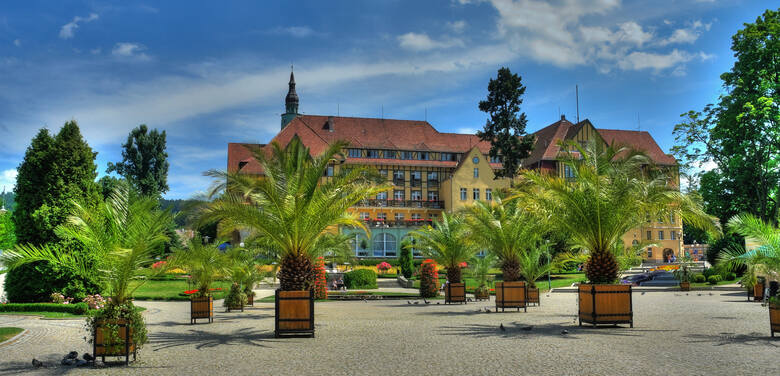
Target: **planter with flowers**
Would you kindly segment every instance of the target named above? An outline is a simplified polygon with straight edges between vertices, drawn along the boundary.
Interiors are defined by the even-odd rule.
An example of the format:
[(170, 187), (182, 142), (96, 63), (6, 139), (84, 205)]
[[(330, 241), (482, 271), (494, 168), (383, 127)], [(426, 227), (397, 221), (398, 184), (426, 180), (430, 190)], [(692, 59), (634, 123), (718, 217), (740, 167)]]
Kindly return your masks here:
[(384, 261), (376, 265), (377, 270), (382, 274), (386, 274), (385, 273), (392, 268), (392, 265)]
[(197, 288), (190, 298), (191, 324), (196, 324), (198, 319), (206, 319), (209, 323), (213, 322), (214, 312), (212, 291), (210, 287), (217, 278), (228, 274), (231, 260), (214, 245), (204, 245), (200, 237), (196, 236), (190, 240), (185, 248), (175, 250), (171, 259), (170, 264), (183, 269), (190, 275), (190, 280)]
[(690, 291), (690, 283), (693, 277), (692, 268), (693, 264), (692, 260), (688, 257), (682, 257), (678, 268), (674, 269), (673, 273), (676, 279), (680, 280), (680, 287), (681, 291)]

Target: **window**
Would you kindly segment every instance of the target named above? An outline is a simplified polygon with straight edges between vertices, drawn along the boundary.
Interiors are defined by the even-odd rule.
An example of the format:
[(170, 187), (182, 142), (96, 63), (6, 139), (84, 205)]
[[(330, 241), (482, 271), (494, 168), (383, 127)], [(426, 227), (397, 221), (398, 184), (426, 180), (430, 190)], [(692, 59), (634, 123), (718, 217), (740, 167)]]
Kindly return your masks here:
[(438, 191), (428, 191), (428, 200), (431, 201), (437, 201), (439, 200)]
[(385, 213), (378, 213), (377, 216), (377, 220), (382, 221), (386, 221), (387, 217), (387, 214)]
[(646, 215), (646, 221), (647, 223), (651, 223), (651, 219), (650, 215)]
[(370, 219), (370, 214), (367, 212), (361, 212), (360, 215), (360, 219), (366, 221)]
[(401, 151), (402, 159), (408, 160), (413, 159), (413, 152), (409, 151), (403, 151), (402, 153)]
[(380, 153), (379, 150), (371, 149), (370, 149), (366, 151), (366, 157), (369, 158), (379, 158)]
[(670, 213), (669, 217), (670, 221), (671, 224), (675, 224), (676, 223), (675, 221), (675, 217), (674, 213)]
[(393, 181), (395, 185), (403, 185), (405, 180), (405, 176), (404, 171), (400, 170), (396, 170), (394, 171), (393, 172)]
[(418, 160), (428, 160), (429, 158), (429, 153), (427, 152), (418, 152), (417, 154)]
[(479, 158), (475, 156), (475, 157), (472, 158), (472, 162), (475, 164), (478, 164), (479, 162)]
[(476, 188), (474, 188), (473, 191), (473, 200), (479, 200), (480, 198), (480, 189)]
[(396, 212), (395, 215), (395, 220), (398, 221), (403, 221), (404, 219), (404, 214), (399, 212)]
[(487, 201), (492, 201), (492, 189), (488, 188), (485, 191), (485, 197)]
[(658, 223), (664, 223), (663, 217), (661, 216), (659, 216), (658, 219)]
[(394, 150), (386, 150), (384, 153), (385, 158), (390, 159), (398, 159), (398, 151)]
[(664, 240), (664, 231), (659, 231), (658, 234), (658, 240)]
[(438, 214), (434, 213), (430, 213), (432, 214), (429, 214), (429, 219), (434, 222), (438, 220)]
[(384, 169), (380, 169), (379, 171), (380, 175), (384, 177), (385, 178), (387, 178), (388, 174), (388, 170)]
[(411, 215), (411, 219), (414, 220), (421, 220), (421, 214), (419, 213), (412, 213)]
[(632, 246), (636, 246), (638, 243), (638, 241), (637, 240), (633, 240), (632, 242)]
[(415, 190), (411, 191), (411, 200), (415, 200), (417, 201), (422, 200), (422, 191), (418, 190)]
[(334, 173), (334, 167), (329, 165), (324, 172), (324, 176), (328, 177), (332, 177)]
[(438, 172), (428, 172), (427, 175), (427, 179), (429, 183), (434, 182), (438, 183)]
[(574, 172), (571, 167), (572, 166), (566, 165), (564, 165), (564, 177), (567, 178), (573, 178), (575, 177)]
[(377, 200), (387, 200), (387, 192), (378, 192), (376, 196)]
[(421, 185), (421, 178), (422, 174), (421, 171), (411, 171), (410, 174), (410, 178), (411, 186), (416, 187), (420, 187)]
[(670, 231), (670, 239), (672, 240), (676, 240), (676, 232), (674, 231)]
[(348, 157), (353, 158), (358, 158), (362, 157), (362, 153), (361, 149), (349, 149), (348, 152)]
[(652, 248), (648, 248), (647, 251), (647, 258), (650, 258), (654, 257), (652, 255)]
[(455, 159), (454, 154), (452, 153), (441, 153), (440, 156), (440, 160), (443, 161), (454, 161)]
[(407, 239), (409, 239), (409, 242), (412, 246), (411, 250), (414, 257), (421, 257), (422, 255), (421, 251), (418, 249), (414, 248), (415, 243), (416, 245), (416, 241), (413, 237), (409, 236), (408, 236), (404, 238)]
[(502, 163), (501, 160), (500, 156), (492, 157), (491, 155), (490, 159), (490, 163)]
[(354, 234), (354, 235), (350, 241), (352, 246), (353, 251), (354, 251), (356, 256), (361, 257), (366, 257), (370, 255), (368, 253), (369, 243), (364, 236), (359, 236), (358, 234)]
[(473, 176), (474, 178), (478, 178), (479, 176), (479, 168), (474, 168), (473, 171)]
[(647, 231), (647, 240), (652, 240), (652, 231)]
[(394, 190), (394, 196), (393, 196), (395, 200), (405, 200), (405, 191), (403, 190)]
[(460, 188), (460, 200), (465, 201), (467, 198), (467, 189), (465, 188)]
[(396, 256), (396, 241), (394, 236), (390, 234), (384, 233), (379, 234), (375, 235), (374, 242), (374, 256), (382, 257), (385, 256), (392, 257)]

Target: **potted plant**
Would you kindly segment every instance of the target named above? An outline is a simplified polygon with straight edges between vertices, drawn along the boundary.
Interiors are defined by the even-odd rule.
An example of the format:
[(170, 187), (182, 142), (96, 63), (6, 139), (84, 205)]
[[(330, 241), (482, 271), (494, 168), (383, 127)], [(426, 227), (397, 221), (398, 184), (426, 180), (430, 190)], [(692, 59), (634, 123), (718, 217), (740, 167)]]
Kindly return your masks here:
[(488, 282), (488, 275), (490, 268), (492, 268), (495, 262), (495, 258), (492, 254), (488, 254), (483, 257), (475, 256), (472, 260), (471, 264), (473, 270), (473, 274), (477, 282), (477, 286), (474, 291), (475, 300), (489, 300), (490, 294), (489, 290), (490, 286)]
[(443, 212), (441, 220), (436, 222), (433, 227), (429, 226), (413, 231), (412, 235), (423, 254), (440, 264), (447, 270), (447, 282), (445, 286), (445, 304), (452, 303), (466, 303), (465, 286), (461, 279), (462, 264), (473, 257), (476, 250), (472, 243), (467, 240), (467, 226), (463, 217), (458, 215), (450, 215)]
[(244, 294), (243, 289), (239, 283), (232, 283), (228, 294), (223, 302), (223, 306), (226, 308), (227, 312), (231, 312), (231, 310), (239, 310), (243, 313), (244, 306), (247, 302), (247, 296)]
[(548, 246), (531, 247), (527, 252), (520, 255), (520, 272), (527, 284), (527, 303), (540, 305), (539, 289), (536, 285), (536, 280), (540, 278), (552, 270), (552, 266), (549, 255)]
[(693, 275), (692, 270), (693, 263), (691, 259), (687, 256), (680, 259), (679, 263), (679, 267), (673, 271), (674, 277), (680, 281), (680, 287), (681, 291), (690, 291), (690, 283), (692, 279)]
[[(724, 251), (719, 260), (720, 265), (732, 270), (738, 267), (747, 265), (750, 272), (756, 275), (762, 275), (765, 283), (772, 280), (780, 282), (780, 229), (773, 225), (750, 214), (741, 214), (729, 219), (728, 228), (759, 245), (755, 248), (749, 249), (733, 247)], [(780, 330), (780, 303), (777, 296), (769, 297), (770, 328), (773, 338), (775, 332)], [(756, 299), (764, 298), (763, 284), (759, 280), (754, 287)], [(758, 289), (758, 285), (762, 285), (760, 295)]]
[(332, 229), (338, 226), (356, 227), (366, 231), (365, 223), (347, 210), (359, 202), (391, 188), (373, 168), (359, 167), (340, 172), (326, 182), (320, 180), (327, 168), (340, 157), (346, 142), (333, 142), (321, 155), (313, 156), (296, 134), (285, 147), (275, 142), (253, 154), (262, 168), (263, 174), (259, 177), (239, 174), (210, 171), (209, 175), (219, 179), (225, 185), (218, 187), (212, 192), (214, 200), (205, 204), (200, 216), (202, 222), (219, 222), (224, 233), (242, 230), (248, 230), (271, 250), (279, 264), (278, 278), (281, 286), (276, 292), (275, 335), (314, 335), (314, 303), (312, 289), (315, 277), (314, 259), (329, 248), (320, 246), (328, 238), (337, 238), (338, 249), (349, 248), (348, 238), (333, 234)]
[(229, 273), (229, 258), (214, 244), (205, 244), (200, 236), (194, 236), (184, 248), (174, 250), (170, 264), (180, 268), (188, 273), (191, 282), (195, 284), (197, 291), (190, 297), (191, 324), (196, 323), (198, 319), (206, 319), (209, 323), (213, 323), (213, 297), (211, 293), (211, 287), (217, 278), (225, 276)]
[[(157, 200), (132, 194), (127, 184), (120, 184), (106, 201), (94, 207), (85, 207), (75, 203), (68, 221), (56, 229), (58, 235), (72, 239), (83, 245), (90, 255), (76, 254), (63, 254), (48, 246), (21, 245), (12, 250), (6, 250), (0, 256), (0, 263), (10, 270), (32, 262), (45, 261), (65, 269), (75, 270), (81, 273), (97, 273), (106, 285), (109, 298), (102, 309), (93, 312), (87, 319), (87, 327), (90, 333), (89, 338), (93, 345), (93, 354), (97, 357), (115, 356), (124, 357), (127, 365), (131, 353), (135, 359), (137, 351), (147, 342), (146, 329), (143, 318), (132, 302), (132, 293), (148, 279), (142, 278), (142, 270), (153, 263), (152, 254), (160, 250), (168, 239), (165, 234), (173, 218), (168, 211), (160, 211)], [(162, 273), (165, 268), (159, 268), (155, 273)]]
[(470, 229), (469, 234), (470, 240), (480, 247), (485, 248), (496, 258), (503, 275), (503, 282), (495, 282), (496, 309), (516, 308), (519, 312), (520, 308), (527, 309), (527, 287), (526, 282), (522, 281), (520, 261), (521, 256), (530, 249), (536, 246), (537, 242), (546, 231), (545, 220), (542, 216), (537, 215), (538, 211), (526, 205), (526, 202), (515, 198), (505, 200), (501, 193), (497, 192), (493, 195), (493, 202), (487, 202), (479, 201), (466, 208), (466, 220)]
[(568, 177), (534, 171), (524, 172), (522, 180), (529, 182), (517, 190), (519, 195), (547, 214), (552, 228), (569, 235), (571, 244), (589, 254), (584, 270), (589, 283), (579, 285), (579, 323), (600, 324), (630, 324), (633, 328), (633, 311), (630, 285), (615, 284), (618, 278), (619, 266), (615, 254), (624, 234), (644, 224), (647, 217), (668, 216), (671, 212), (693, 226), (713, 232), (718, 231), (716, 219), (706, 214), (695, 196), (681, 193), (675, 184), (667, 183), (677, 178), (673, 170), (656, 167), (644, 153), (613, 145), (605, 145), (590, 141), (584, 146), (576, 142), (561, 142), (561, 148), (567, 151), (561, 161), (572, 174)]

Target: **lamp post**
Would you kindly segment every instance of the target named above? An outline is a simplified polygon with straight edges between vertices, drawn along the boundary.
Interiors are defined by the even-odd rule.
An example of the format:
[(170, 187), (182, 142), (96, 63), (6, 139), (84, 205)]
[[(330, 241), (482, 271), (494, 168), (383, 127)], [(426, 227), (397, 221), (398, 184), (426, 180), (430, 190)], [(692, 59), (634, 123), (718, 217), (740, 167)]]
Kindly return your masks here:
[(548, 260), (548, 292), (551, 291), (551, 282), (550, 269), (551, 257), (549, 249), (549, 240), (545, 240), (546, 246), (546, 252)]

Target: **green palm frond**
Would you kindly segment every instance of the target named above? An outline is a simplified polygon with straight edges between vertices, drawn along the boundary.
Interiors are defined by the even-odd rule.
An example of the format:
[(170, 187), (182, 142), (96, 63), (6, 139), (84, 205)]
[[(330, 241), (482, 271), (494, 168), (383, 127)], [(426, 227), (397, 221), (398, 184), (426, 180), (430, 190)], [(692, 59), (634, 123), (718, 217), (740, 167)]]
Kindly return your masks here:
[(728, 223), (728, 228), (737, 233), (759, 244), (759, 246), (751, 250), (747, 250), (743, 247), (731, 247), (723, 251), (719, 259), (718, 264), (733, 270), (738, 267), (745, 265), (767, 273), (780, 274), (780, 230), (768, 223), (750, 214), (740, 214), (731, 218)]
[(443, 213), (440, 221), (435, 222), (433, 226), (428, 226), (418, 230), (413, 231), (411, 235), (416, 241), (416, 248), (420, 249), (423, 255), (434, 260), (443, 266), (448, 269), (455, 268), (459, 268), (461, 263), (469, 261), (474, 255), (476, 251), (475, 245), (467, 240), (468, 236), (467, 227), (464, 219), (458, 215), (451, 215)]

